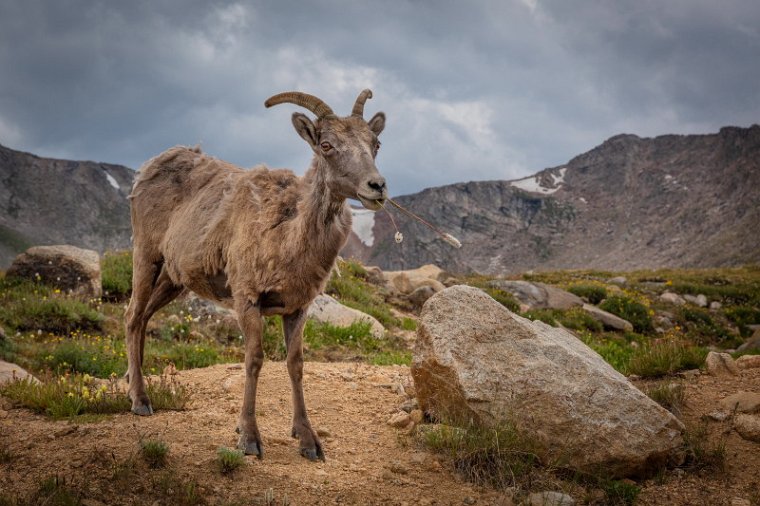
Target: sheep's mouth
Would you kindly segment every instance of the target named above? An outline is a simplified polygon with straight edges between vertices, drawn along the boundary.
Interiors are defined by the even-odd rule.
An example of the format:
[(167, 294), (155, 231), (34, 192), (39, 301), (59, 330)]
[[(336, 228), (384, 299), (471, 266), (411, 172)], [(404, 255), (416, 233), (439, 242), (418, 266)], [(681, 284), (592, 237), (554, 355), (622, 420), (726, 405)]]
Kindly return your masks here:
[(374, 211), (376, 211), (382, 208), (385, 201), (385, 198), (370, 199), (357, 194), (358, 199), (365, 208)]

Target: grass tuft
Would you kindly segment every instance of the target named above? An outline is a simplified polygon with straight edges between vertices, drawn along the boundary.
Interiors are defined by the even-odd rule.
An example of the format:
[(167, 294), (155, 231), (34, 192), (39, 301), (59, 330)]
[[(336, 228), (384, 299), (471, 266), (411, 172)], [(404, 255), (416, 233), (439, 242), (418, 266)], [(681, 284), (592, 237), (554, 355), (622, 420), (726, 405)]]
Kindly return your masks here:
[(679, 371), (699, 368), (704, 362), (707, 352), (706, 348), (696, 347), (684, 341), (672, 339), (665, 339), (649, 344), (645, 344), (636, 349), (632, 354), (625, 372), (643, 377), (658, 377), (674, 373)]
[(685, 390), (683, 384), (668, 382), (649, 387), (645, 392), (646, 395), (679, 418), (685, 399)]
[(169, 450), (168, 446), (164, 441), (151, 439), (140, 442), (140, 451), (143, 459), (149, 467), (155, 469), (165, 467)]
[(651, 332), (653, 328), (651, 317), (648, 308), (643, 304), (629, 297), (621, 295), (613, 295), (604, 300), (599, 306), (599, 308), (618, 316), (630, 322), (633, 326), (635, 331), (641, 333)]
[(101, 261), (101, 272), (102, 286), (104, 297), (110, 300), (123, 301), (128, 299), (131, 294), (132, 288), (132, 251), (120, 251), (118, 252), (106, 252)]
[(217, 457), (216, 461), (219, 467), (220, 472), (226, 475), (233, 472), (242, 466), (245, 462), (244, 453), (240, 450), (223, 447), (217, 449)]

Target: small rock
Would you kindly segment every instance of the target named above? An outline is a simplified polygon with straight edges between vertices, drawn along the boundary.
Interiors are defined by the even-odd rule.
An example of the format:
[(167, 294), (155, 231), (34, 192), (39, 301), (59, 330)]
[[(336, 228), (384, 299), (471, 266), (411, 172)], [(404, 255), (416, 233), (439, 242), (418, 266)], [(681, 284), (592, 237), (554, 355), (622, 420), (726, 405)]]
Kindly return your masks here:
[(318, 428), (316, 432), (318, 436), (326, 438), (331, 437), (332, 437), (332, 433), (326, 428)]
[(760, 350), (760, 330), (753, 332), (753, 335), (737, 348), (737, 350), (742, 352), (756, 350)]
[(739, 370), (730, 354), (711, 351), (708, 354), (706, 358), (706, 365), (708, 374), (716, 376), (735, 375), (739, 375)]
[(477, 501), (478, 500), (471, 496), (465, 496), (467, 497), (463, 498), (462, 503), (466, 505), (472, 505), (476, 504)]
[(734, 421), (734, 427), (741, 436), (744, 439), (760, 443), (760, 416), (744, 414), (738, 414)]
[(388, 419), (387, 424), (392, 426), (396, 428), (405, 428), (409, 426), (412, 421), (410, 414), (403, 411), (399, 411)]
[(760, 368), (760, 355), (744, 355), (735, 360), (735, 362), (738, 367), (742, 369), (756, 368)]
[(715, 411), (705, 415), (712, 420), (720, 422), (724, 421), (729, 417), (729, 413), (728, 413), (724, 411)]
[(736, 497), (735, 497), (731, 499), (731, 506), (752, 506), (751, 501), (747, 499)]
[(81, 506), (105, 506), (105, 503), (102, 502), (95, 499), (87, 498), (85, 498), (80, 501)]
[(718, 310), (722, 308), (722, 304), (720, 302), (716, 301), (712, 301), (711, 303), (710, 301), (709, 308), (712, 310)]
[(405, 401), (399, 406), (399, 410), (406, 411), (404, 412), (410, 413), (414, 410), (418, 408), (418, 402), (416, 398), (412, 398)]
[(627, 282), (627, 278), (622, 276), (616, 276), (618, 277), (614, 277), (607, 280), (608, 283), (619, 285), (625, 285)]
[(422, 286), (415, 289), (412, 293), (407, 296), (407, 298), (414, 308), (418, 310), (421, 309), (425, 302), (436, 293), (435, 289), (429, 286)]
[(543, 492), (530, 494), (528, 498), (528, 503), (532, 506), (572, 506), (575, 504), (575, 500), (571, 496), (558, 492), (547, 491)]
[(760, 393), (740, 391), (721, 400), (720, 403), (725, 409), (731, 412), (735, 411), (741, 413), (751, 413), (760, 410)]
[(701, 294), (695, 296), (686, 294), (682, 297), (687, 301), (700, 307), (706, 307), (708, 303), (705, 295)]
[(676, 305), (683, 305), (687, 302), (682, 297), (677, 294), (672, 292), (667, 291), (660, 295), (660, 299), (665, 302), (667, 302)]
[(701, 375), (701, 371), (698, 369), (689, 369), (691, 370), (681, 371), (678, 375), (687, 379), (692, 379), (696, 377)]
[(424, 418), (424, 414), (422, 410), (418, 409), (415, 409), (410, 412), (410, 417), (415, 424), (418, 424), (422, 422)]
[(633, 325), (626, 320), (610, 313), (590, 304), (583, 304), (582, 308), (593, 318), (603, 324), (604, 327), (609, 329), (625, 331), (633, 331)]

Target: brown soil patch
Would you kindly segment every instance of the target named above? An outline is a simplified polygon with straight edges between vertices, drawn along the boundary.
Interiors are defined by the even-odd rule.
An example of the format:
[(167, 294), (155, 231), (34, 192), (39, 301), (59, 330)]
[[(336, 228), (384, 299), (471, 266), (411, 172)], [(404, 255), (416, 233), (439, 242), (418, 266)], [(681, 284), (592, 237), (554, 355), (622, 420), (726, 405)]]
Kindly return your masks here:
[[(324, 463), (309, 462), (299, 456), (297, 440), (290, 439), (291, 415), (290, 385), (284, 363), (267, 362), (262, 371), (259, 389), (259, 422), (265, 447), (265, 459), (246, 457), (246, 465), (228, 477), (221, 475), (214, 464), (218, 446), (234, 447), (237, 438), (234, 432), (242, 396), (243, 372), (239, 366), (221, 365), (178, 373), (180, 381), (192, 388), (193, 402), (185, 412), (158, 412), (152, 417), (142, 418), (127, 414), (112, 416), (94, 423), (54, 422), (23, 409), (12, 409), (7, 400), (0, 399), (0, 447), (10, 451), (11, 461), (0, 463), (0, 494), (25, 497), (45, 478), (57, 474), (87, 499), (86, 504), (176, 504), (155, 490), (164, 486), (155, 479), (166, 471), (148, 470), (136, 454), (140, 437), (157, 437), (170, 444), (169, 468), (177, 480), (197, 483), (197, 493), (210, 504), (263, 504), (264, 493), (271, 488), (275, 504), (280, 505), (286, 496), (291, 505), (332, 504), (429, 504), (450, 505), (473, 504), (508, 504), (501, 492), (468, 484), (446, 467), (447, 463), (417, 445), (411, 437), (385, 422), (406, 398), (397, 388), (411, 381), (408, 367), (383, 367), (344, 363), (306, 363), (304, 382), (307, 404), (314, 427), (330, 434), (322, 438), (327, 459)], [(640, 483), (643, 488), (636, 505), (729, 505), (734, 497), (758, 501), (760, 486), (760, 445), (743, 440), (732, 429), (730, 421), (708, 423), (710, 441), (726, 440), (725, 472), (671, 470), (656, 478)], [(719, 408), (718, 400), (740, 390), (760, 392), (760, 369), (751, 369), (734, 378), (700, 376), (686, 381), (686, 404), (682, 417), (688, 425), (696, 425), (702, 416)], [(114, 464), (126, 461), (135, 455), (136, 478), (114, 478)], [(585, 498), (575, 497), (581, 505)]]

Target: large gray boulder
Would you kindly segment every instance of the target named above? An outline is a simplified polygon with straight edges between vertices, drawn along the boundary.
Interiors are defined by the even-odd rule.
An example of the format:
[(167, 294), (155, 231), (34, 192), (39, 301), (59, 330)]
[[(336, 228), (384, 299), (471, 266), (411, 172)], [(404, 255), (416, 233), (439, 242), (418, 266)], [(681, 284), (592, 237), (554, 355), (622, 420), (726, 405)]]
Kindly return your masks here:
[(424, 306), (418, 328), (418, 338), (412, 365), (412, 373), (420, 406), (429, 413), (443, 420), (493, 426), (510, 421), (545, 448), (544, 460), (578, 470), (592, 472), (602, 469), (611, 476), (631, 476), (651, 472), (656, 466), (679, 458), (683, 426), (673, 415), (646, 396), (592, 350), (566, 330), (549, 326), (539, 321), (533, 322), (512, 313), (479, 289), (458, 285), (436, 294)]
[(583, 306), (584, 302), (581, 298), (569, 292), (543, 283), (518, 280), (494, 280), (489, 282), (489, 286), (511, 293), (520, 303), (528, 306), (528, 309), (547, 309), (545, 308), (565, 310), (575, 307)]
[(609, 329), (633, 332), (633, 325), (626, 320), (590, 304), (583, 304), (582, 308), (586, 312), (593, 318), (601, 323), (605, 328)]
[(99, 254), (95, 251), (68, 245), (54, 245), (52, 246), (36, 246), (30, 248), (16, 257), (11, 266), (6, 273), (6, 277), (15, 277), (36, 280), (68, 292), (91, 297), (100, 297), (102, 293), (100, 262)]
[(319, 294), (308, 308), (307, 316), (319, 322), (333, 324), (331, 325), (346, 327), (358, 322), (370, 322), (372, 335), (377, 338), (382, 338), (385, 334), (385, 329), (379, 321), (370, 315), (358, 310), (345, 306), (330, 296), (325, 294)]

